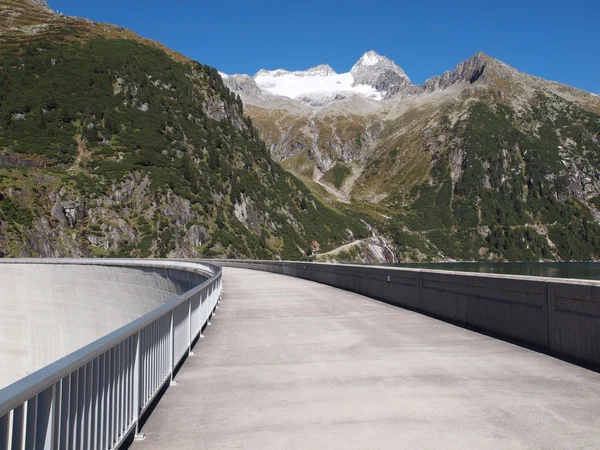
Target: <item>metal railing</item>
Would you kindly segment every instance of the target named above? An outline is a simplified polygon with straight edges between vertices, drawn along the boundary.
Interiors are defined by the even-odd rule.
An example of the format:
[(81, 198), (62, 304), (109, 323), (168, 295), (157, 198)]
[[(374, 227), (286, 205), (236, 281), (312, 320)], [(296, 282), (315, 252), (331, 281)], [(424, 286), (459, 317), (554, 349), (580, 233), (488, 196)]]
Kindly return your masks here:
[[(22, 379), (0, 391), (0, 449), (117, 449), (133, 432), (137, 438), (141, 438), (139, 420), (165, 384), (173, 381), (174, 371), (182, 360), (191, 353), (192, 345), (209, 321), (220, 299), (222, 287), (222, 274), (220, 268), (211, 264), (177, 263), (176, 269), (206, 272), (213, 275), (198, 286), (125, 326)], [(153, 263), (139, 263), (146, 268)], [(161, 267), (169, 267), (168, 263), (162, 262)]]

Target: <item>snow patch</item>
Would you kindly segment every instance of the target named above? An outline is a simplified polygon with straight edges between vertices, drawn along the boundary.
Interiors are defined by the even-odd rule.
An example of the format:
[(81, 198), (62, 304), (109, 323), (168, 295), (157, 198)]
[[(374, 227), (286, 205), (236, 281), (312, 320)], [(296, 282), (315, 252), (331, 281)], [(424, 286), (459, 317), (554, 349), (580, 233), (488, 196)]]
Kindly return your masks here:
[(363, 66), (373, 66), (378, 64), (381, 60), (382, 59), (380, 55), (379, 55), (374, 51), (369, 51), (365, 53), (355, 65), (354, 67)]
[(374, 51), (368, 51), (360, 59), (352, 68), (350, 72), (338, 74), (328, 64), (322, 64), (306, 70), (298, 71), (289, 71), (282, 68), (274, 70), (261, 69), (252, 77), (257, 86), (250, 92), (246, 81), (242, 87), (240, 75), (233, 75), (221, 74), (230, 88), (237, 92), (242, 91), (253, 95), (266, 94), (275, 97), (285, 97), (313, 107), (318, 107), (342, 100), (360, 97), (378, 102), (384, 100), (388, 95), (391, 89), (403, 84), (410, 85), (410, 80), (403, 70), (387, 57), (379, 55)]
[(271, 70), (261, 69), (255, 74), (254, 78), (260, 76), (273, 77), (277, 77), (285, 75), (292, 73), (284, 69), (280, 69), (269, 71)]
[(326, 69), (309, 74), (310, 70), (297, 73), (298, 72), (270, 71), (259, 71), (254, 77), (257, 84), (261, 89), (275, 95), (284, 96), (294, 99), (321, 97), (334, 97), (339, 94), (360, 94), (375, 100), (380, 100), (384, 97), (374, 87), (362, 84), (353, 86), (354, 79), (351, 73), (336, 74), (333, 70), (327, 73)]

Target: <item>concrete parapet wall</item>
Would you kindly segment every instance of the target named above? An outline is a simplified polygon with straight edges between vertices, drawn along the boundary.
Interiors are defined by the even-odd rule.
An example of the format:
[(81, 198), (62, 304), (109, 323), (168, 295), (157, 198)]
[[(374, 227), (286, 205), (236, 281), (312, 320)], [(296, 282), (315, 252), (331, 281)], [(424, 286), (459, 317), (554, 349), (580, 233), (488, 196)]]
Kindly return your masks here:
[(557, 353), (566, 354), (585, 361), (590, 361), (600, 364), (600, 285), (592, 282), (586, 282), (560, 281), (556, 280), (548, 282), (549, 336), (549, 348)]
[(232, 261), (216, 261), (220, 265), (279, 273), (318, 282), (371, 297), (398, 306), (407, 308), (507, 339), (598, 367), (600, 367), (600, 283), (581, 280), (560, 280), (548, 278), (381, 267), (292, 262), (252, 261)]
[(5, 386), (88, 344), (144, 315), (203, 282), (207, 277), (204, 273), (176, 268), (176, 264), (148, 263), (136, 266), (135, 262), (97, 261), (75, 261), (71, 263), (46, 261), (23, 261), (5, 260), (0, 262), (0, 389)]

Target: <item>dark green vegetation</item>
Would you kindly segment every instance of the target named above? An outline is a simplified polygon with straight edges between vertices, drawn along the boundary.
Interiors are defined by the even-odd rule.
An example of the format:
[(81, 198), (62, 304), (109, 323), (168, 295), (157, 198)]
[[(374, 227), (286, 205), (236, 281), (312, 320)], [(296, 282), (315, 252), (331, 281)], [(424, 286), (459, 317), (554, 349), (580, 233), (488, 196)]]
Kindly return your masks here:
[[(413, 188), (409, 197), (410, 205), (389, 230), (400, 251), (411, 252), (417, 250), (426, 255), (439, 255), (458, 260), (492, 260), (518, 261), (561, 260), (591, 260), (600, 258), (600, 227), (592, 212), (598, 207), (597, 180), (600, 173), (600, 117), (556, 96), (538, 93), (530, 109), (519, 114), (502, 103), (489, 104), (480, 102), (471, 106), (468, 118), (458, 121), (453, 128), (439, 129), (444, 141), (449, 143), (447, 150), (437, 155), (427, 181)], [(453, 171), (461, 176), (452, 180)]]
[(19, 226), (31, 226), (33, 222), (33, 216), (30, 210), (19, 206), (9, 198), (1, 194), (0, 195), (0, 221), (5, 223), (8, 229), (13, 230), (18, 229)]
[(324, 174), (322, 181), (329, 183), (333, 185), (338, 189), (340, 188), (347, 177), (352, 173), (351, 169), (345, 166), (337, 164)]
[[(359, 221), (334, 212), (315, 200), (305, 186), (274, 163), (249, 118), (244, 118), (242, 101), (227, 89), (215, 69), (194, 62), (174, 60), (162, 50), (130, 40), (96, 38), (79, 43), (38, 40), (3, 52), (0, 59), (0, 164), (0, 251), (9, 256), (95, 255), (100, 256), (213, 256), (297, 259), (316, 239), (324, 250), (344, 243), (350, 230), (357, 236), (367, 235)], [(22, 195), (13, 195), (17, 185)]]

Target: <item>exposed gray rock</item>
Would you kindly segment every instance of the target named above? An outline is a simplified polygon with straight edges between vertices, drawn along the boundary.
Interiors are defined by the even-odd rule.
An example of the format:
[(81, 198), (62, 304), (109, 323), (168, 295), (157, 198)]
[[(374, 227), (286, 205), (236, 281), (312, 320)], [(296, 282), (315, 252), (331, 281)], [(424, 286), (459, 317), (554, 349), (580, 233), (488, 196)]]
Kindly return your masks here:
[(430, 92), (437, 90), (443, 90), (457, 83), (474, 84), (477, 82), (485, 82), (495, 78), (507, 78), (517, 76), (518, 72), (513, 68), (505, 64), (500, 61), (490, 57), (479, 51), (477, 54), (467, 60), (460, 63), (456, 66), (454, 70), (445, 72), (442, 76), (435, 76), (427, 80), (424, 84), (425, 91)]
[(208, 238), (208, 234), (207, 229), (203, 227), (198, 225), (192, 225), (187, 231), (184, 238), (185, 243), (191, 246), (198, 247), (202, 245)]
[(51, 209), (51, 216), (56, 219), (59, 223), (65, 227), (69, 226), (68, 225), (68, 221), (63, 206), (59, 203), (55, 203)]
[(269, 216), (265, 217), (263, 213), (256, 208), (252, 199), (243, 194), (241, 196), (241, 201), (237, 201), (234, 205), (234, 215), (242, 224), (251, 231), (258, 234), (260, 231), (260, 224), (265, 223)]
[(226, 86), (232, 90), (236, 92), (242, 92), (248, 94), (257, 95), (261, 95), (263, 92), (258, 86), (253, 78), (247, 75), (236, 74), (229, 76), (223, 76), (223, 80)]
[(28, 0), (28, 3), (32, 5), (32, 6), (39, 7), (46, 11), (50, 13), (54, 13), (53, 9), (49, 6), (46, 0)]
[(121, 204), (130, 201), (133, 197), (134, 191), (136, 186), (136, 182), (134, 179), (130, 179), (119, 184), (113, 184), (112, 189), (112, 193), (111, 197), (115, 204)]
[(410, 85), (411, 83), (409, 78), (401, 68), (388, 58), (380, 55), (373, 51), (369, 51), (363, 55), (359, 61), (354, 65), (351, 71), (354, 81), (354, 85), (366, 84), (374, 87), (378, 90), (383, 91), (387, 90), (377, 88), (377, 84), (382, 87), (400, 84), (405, 85)]
[(404, 77), (395, 72), (390, 70), (386, 70), (385, 72), (381, 73), (373, 85), (377, 91), (386, 93), (384, 97), (389, 98), (401, 91), (402, 89), (413, 85)]
[(189, 200), (173, 195), (166, 199), (167, 204), (164, 205), (161, 209), (161, 213), (165, 216), (170, 218), (174, 222), (176, 226), (181, 227), (188, 223), (192, 218), (191, 205)]
[(78, 257), (89, 256), (81, 249), (78, 241), (70, 236), (62, 229), (56, 229), (47, 218), (41, 217), (36, 220), (33, 227), (25, 231), (25, 246), (22, 248), (20, 257), (30, 257), (33, 255), (40, 257), (63, 257), (67, 255), (74, 257)]
[(60, 222), (61, 225), (73, 228), (82, 220), (86, 217), (86, 208), (82, 199), (64, 200), (61, 199), (61, 195), (65, 195), (67, 193), (63, 189), (59, 195), (52, 196), (56, 198), (55, 203), (51, 209), (51, 216)]
[(85, 218), (85, 206), (77, 201), (68, 201), (62, 203), (63, 209), (64, 207), (64, 212), (70, 227), (74, 227), (77, 223), (79, 221)]
[(219, 99), (210, 97), (204, 101), (204, 109), (207, 116), (215, 120), (219, 121), (223, 120), (227, 118), (227, 113), (225, 108), (225, 104)]
[(230, 119), (238, 131), (243, 131), (247, 126), (239, 113), (238, 115), (237, 109), (227, 106), (219, 97), (209, 97), (204, 101), (203, 108), (204, 111), (207, 116), (215, 120), (220, 121)]

